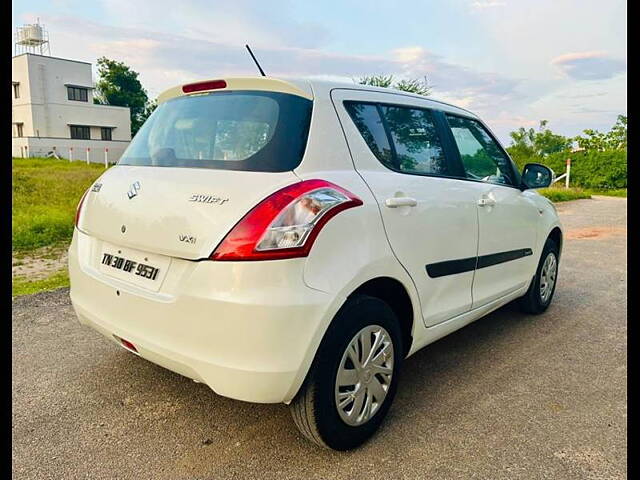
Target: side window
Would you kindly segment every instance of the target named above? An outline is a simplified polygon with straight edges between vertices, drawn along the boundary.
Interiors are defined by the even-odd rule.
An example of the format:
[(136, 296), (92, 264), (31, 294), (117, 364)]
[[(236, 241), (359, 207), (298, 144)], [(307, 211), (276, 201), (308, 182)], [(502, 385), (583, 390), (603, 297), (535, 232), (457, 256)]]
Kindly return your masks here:
[[(365, 141), (381, 163), (391, 169), (407, 173), (437, 175), (449, 175), (448, 167), (432, 115), (430, 111), (408, 107), (385, 105), (378, 106), (374, 104), (351, 102), (345, 102), (346, 108)], [(390, 139), (394, 145), (389, 145)]]
[(392, 154), (386, 133), (376, 105), (353, 102), (345, 102), (345, 107), (368, 146), (381, 163), (390, 168), (393, 168), (393, 161)]
[(70, 137), (73, 139), (90, 139), (90, 127), (86, 126), (77, 126), (71, 125), (70, 128), (70, 133), (71, 133)]
[(511, 162), (481, 124), (474, 120), (453, 115), (446, 114), (447, 119), (460, 154), (467, 178), (491, 183), (513, 185), (514, 183)]
[(434, 175), (448, 175), (447, 165), (441, 144), (431, 112), (427, 110), (395, 106), (381, 106), (384, 118), (394, 144), (396, 156), (396, 167), (403, 172)]
[(68, 99), (71, 100), (88, 102), (88, 90), (84, 88), (67, 87), (68, 93)]

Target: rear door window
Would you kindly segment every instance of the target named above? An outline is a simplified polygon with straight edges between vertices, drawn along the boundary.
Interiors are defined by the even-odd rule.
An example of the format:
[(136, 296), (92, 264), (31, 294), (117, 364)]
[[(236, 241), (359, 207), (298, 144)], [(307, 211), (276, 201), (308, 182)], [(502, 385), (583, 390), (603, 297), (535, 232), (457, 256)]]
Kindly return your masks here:
[(443, 176), (449, 176), (450, 172), (431, 110), (403, 106), (356, 102), (350, 101), (345, 103), (345, 107), (366, 142), (374, 154), (382, 164), (391, 169), (404, 173)]
[(395, 106), (381, 106), (381, 110), (395, 149), (396, 162), (398, 169), (404, 172), (411, 173), (445, 176), (449, 174), (444, 153), (431, 112), (427, 110)]
[(248, 91), (231, 91), (179, 97), (169, 100), (158, 107), (136, 135), (120, 160), (120, 165), (212, 168), (216, 169), (279, 172), (294, 170), (302, 160), (307, 140), (312, 106), (312, 101), (298, 96), (276, 92)]

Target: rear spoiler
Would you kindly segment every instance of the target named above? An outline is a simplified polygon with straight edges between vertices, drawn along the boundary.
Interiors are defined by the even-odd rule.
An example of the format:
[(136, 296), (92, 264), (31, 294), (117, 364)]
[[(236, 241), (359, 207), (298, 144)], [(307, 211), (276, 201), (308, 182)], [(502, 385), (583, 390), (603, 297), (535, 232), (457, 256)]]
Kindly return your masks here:
[(213, 79), (186, 84), (177, 86), (164, 91), (158, 97), (158, 105), (170, 99), (182, 96), (206, 93), (216, 90), (236, 91), (240, 90), (267, 91), (285, 93), (299, 96), (310, 100), (314, 100), (310, 88), (306, 91), (303, 87), (287, 81), (266, 77), (234, 77), (236, 78), (218, 79)]

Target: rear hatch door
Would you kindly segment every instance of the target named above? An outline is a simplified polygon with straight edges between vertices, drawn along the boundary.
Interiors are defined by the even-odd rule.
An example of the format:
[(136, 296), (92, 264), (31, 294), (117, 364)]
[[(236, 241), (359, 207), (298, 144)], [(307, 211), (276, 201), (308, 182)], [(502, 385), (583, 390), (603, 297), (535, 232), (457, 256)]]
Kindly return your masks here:
[(274, 191), (287, 185), (300, 181), (292, 172), (269, 173), (187, 168), (116, 166), (104, 174), (98, 182), (100, 191), (89, 191), (83, 205), (79, 228), (88, 235), (113, 244), (168, 256), (190, 259), (207, 258), (222, 239), (241, 218), (255, 205)]
[(137, 133), (117, 165), (106, 172), (89, 190), (82, 207), (77, 227), (88, 235), (114, 245), (166, 256), (193, 259), (207, 258), (232, 227), (256, 204), (279, 188), (300, 181), (293, 171), (302, 160), (306, 146), (313, 102), (307, 97), (282, 91), (224, 90), (179, 96), (162, 102)]

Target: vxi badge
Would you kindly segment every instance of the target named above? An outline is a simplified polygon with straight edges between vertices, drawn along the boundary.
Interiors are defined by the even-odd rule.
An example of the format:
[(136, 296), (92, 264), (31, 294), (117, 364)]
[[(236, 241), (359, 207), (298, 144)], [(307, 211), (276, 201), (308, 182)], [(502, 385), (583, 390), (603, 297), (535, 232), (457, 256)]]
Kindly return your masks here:
[(197, 240), (196, 237), (191, 236), (189, 235), (179, 234), (178, 236), (180, 241), (183, 242), (193, 244), (195, 244)]

